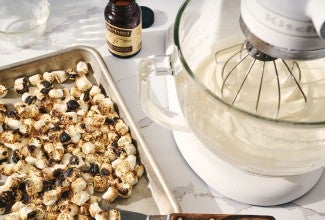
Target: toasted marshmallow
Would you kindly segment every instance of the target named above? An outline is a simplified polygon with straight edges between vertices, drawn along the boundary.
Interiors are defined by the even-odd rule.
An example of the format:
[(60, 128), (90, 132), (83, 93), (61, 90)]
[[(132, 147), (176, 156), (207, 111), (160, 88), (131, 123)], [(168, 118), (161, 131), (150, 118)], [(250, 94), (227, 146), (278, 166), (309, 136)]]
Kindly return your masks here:
[(121, 184), (116, 184), (115, 186), (119, 193), (122, 198), (129, 198), (131, 196), (132, 192), (132, 186), (128, 184), (124, 183), (119, 183)]
[(118, 209), (110, 209), (109, 212), (109, 219), (120, 220), (121, 218), (121, 217), (120, 213)]
[(97, 94), (93, 96), (93, 101), (95, 102), (99, 102), (105, 99), (105, 96), (104, 95), (100, 93), (101, 94)]
[(108, 177), (104, 176), (97, 175), (95, 176), (94, 177), (94, 188), (95, 192), (105, 192), (107, 190), (108, 186)]
[(129, 163), (132, 171), (133, 169), (134, 171), (134, 169), (136, 165), (136, 156), (134, 155), (129, 155), (126, 159)]
[(112, 186), (110, 186), (110, 188), (109, 186), (107, 190), (102, 196), (102, 197), (106, 202), (110, 203), (114, 201), (120, 194), (116, 188)]
[[(88, 182), (86, 186), (85, 190), (89, 195), (94, 195), (95, 191), (94, 188), (94, 184), (92, 182)], [(91, 198), (93, 196), (89, 197)], [(92, 203), (91, 200), (90, 203)]]
[[(68, 128), (68, 134), (70, 135), (72, 143), (77, 143), (79, 142), (81, 138), (81, 134), (76, 130), (69, 130)], [(69, 126), (69, 128), (76, 128), (73, 126)]]
[(46, 121), (41, 119), (37, 121), (35, 121), (34, 126), (34, 127), (38, 132), (42, 134), (46, 133), (49, 129), (48, 123), (46, 123)]
[(99, 106), (100, 110), (103, 115), (108, 115), (112, 112), (114, 111), (114, 104), (110, 98), (106, 98), (104, 99), (99, 102)]
[(28, 206), (24, 206), (26, 207), (22, 207), (19, 211), (19, 213), (20, 219), (25, 220), (30, 219), (30, 215), (33, 215), (34, 212), (36, 214), (35, 210), (32, 208)]
[(120, 138), (119, 139), (117, 143), (120, 147), (128, 145), (132, 143), (132, 139), (130, 135), (129, 134), (128, 132), (126, 135), (125, 135)]
[(0, 174), (7, 176), (8, 176), (12, 175), (15, 171), (15, 164), (11, 163), (7, 164), (8, 163), (4, 163), (0, 165)]
[(46, 219), (46, 211), (44, 209), (43, 205), (41, 205), (43, 206), (39, 205), (35, 207), (36, 214), (35, 219)]
[(8, 158), (9, 155), (8, 148), (1, 144), (0, 145), (0, 160), (2, 161), (7, 158)]
[(107, 137), (110, 143), (111, 143), (119, 139), (118, 133), (117, 135), (115, 132), (109, 132), (108, 134), (107, 132)]
[(44, 192), (43, 199), (43, 201), (44, 205), (49, 206), (53, 205), (59, 198), (60, 194), (61, 194), (61, 190), (58, 188), (59, 189), (51, 190)]
[(3, 124), (5, 121), (6, 116), (5, 112), (0, 110), (0, 124)]
[[(5, 184), (1, 186), (1, 190), (2, 192), (6, 190), (12, 190), (14, 188), (19, 187), (20, 184), (24, 181), (25, 175), (16, 173), (11, 174), (13, 175), (8, 176), (8, 177), (5, 182)], [(1, 194), (0, 196), (2, 196)]]
[(45, 143), (43, 147), (45, 151), (49, 154), (55, 150), (54, 144), (49, 142), (47, 143)]
[(6, 124), (12, 129), (14, 130), (19, 129), (22, 124), (20, 120), (18, 118), (18, 120), (14, 118), (7, 118), (6, 120)]
[(75, 80), (77, 77), (78, 76), (80, 75), (77, 71), (72, 69), (68, 69), (67, 72), (68, 78), (71, 80)]
[(24, 207), (26, 207), (26, 204), (25, 204), (20, 201), (15, 202), (12, 206), (11, 209), (12, 212), (17, 212)]
[(67, 105), (64, 103), (55, 103), (53, 106), (52, 110), (51, 111), (51, 115), (56, 115), (55, 113), (63, 114), (64, 113), (67, 111)]
[(29, 91), (29, 87), (27, 83), (23, 83), (25, 84), (16, 84), (14, 85), (14, 89), (17, 94), (22, 95), (24, 93)]
[(109, 164), (111, 163), (107, 161), (106, 163), (102, 163), (100, 167), (100, 173), (103, 175), (110, 175), (108, 174), (112, 173), (113, 169), (111, 164)]
[(19, 115), (20, 116), (27, 119), (28, 118), (33, 118), (39, 115), (39, 107), (34, 104), (26, 105), (28, 104), (22, 103), (15, 103), (14, 106), (16, 110)]
[(71, 188), (73, 192), (74, 193), (78, 193), (82, 191), (86, 188), (87, 184), (85, 180), (84, 179), (80, 177), (81, 178), (78, 178), (74, 181), (71, 183)]
[(100, 212), (104, 212), (103, 211), (100, 207), (98, 203), (99, 202), (94, 202), (96, 203), (92, 203), (89, 207), (89, 210), (90, 214), (94, 219), (96, 215), (102, 213)]
[(118, 120), (117, 121), (115, 125), (115, 130), (116, 130), (118, 134), (122, 136), (126, 134), (129, 130), (128, 126), (123, 122), (124, 121), (120, 119)]
[(89, 92), (89, 95), (92, 97), (96, 95), (101, 94), (101, 90), (99, 86), (95, 85), (93, 86), (92, 87)]
[(57, 82), (58, 83), (60, 84), (67, 80), (68, 76), (66, 72), (62, 70), (56, 70), (58, 71), (54, 71), (50, 72), (55, 75), (54, 76)]
[(21, 98), (23, 102), (28, 104), (32, 104), (36, 102), (37, 98), (36, 96), (28, 92), (26, 92), (22, 94)]
[(5, 144), (10, 143), (8, 144), (13, 144), (20, 141), (21, 140), (21, 136), (20, 138), (19, 134), (12, 132), (14, 131), (8, 130), (6, 130), (1, 133), (0, 134), (0, 140)]
[(34, 126), (34, 121), (28, 118), (28, 119), (23, 120), (22, 124), (19, 129), (20, 132), (24, 134), (29, 134), (32, 130), (32, 129)]
[(60, 213), (58, 212), (60, 211), (51, 211), (53, 212), (46, 211), (46, 215), (44, 219), (55, 220), (57, 219)]
[(114, 148), (108, 148), (105, 152), (104, 154), (109, 158), (109, 161), (114, 161), (117, 157), (116, 153), (115, 152)]
[(62, 160), (64, 154), (64, 150), (55, 149), (54, 151), (49, 154), (52, 159), (56, 161), (61, 161), (61, 158)]
[(31, 137), (28, 143), (30, 145), (32, 145), (36, 147), (36, 148), (40, 148), (42, 144), (40, 139), (37, 137)]
[(123, 182), (131, 186), (133, 186), (138, 183), (138, 179), (139, 179), (136, 173), (132, 172), (130, 172), (122, 176), (122, 178), (121, 178)]
[(139, 179), (144, 173), (144, 166), (143, 165), (139, 165), (139, 164), (135, 166), (135, 169), (134, 169)]
[(1, 84), (0, 85), (0, 98), (3, 98), (7, 95), (8, 91), (7, 87)]
[(40, 74), (36, 74), (31, 76), (30, 75), (29, 80), (30, 84), (34, 86), (38, 86), (42, 80), (42, 76)]
[(51, 83), (55, 80), (55, 73), (51, 72), (44, 72), (43, 75), (43, 79)]
[(16, 102), (14, 105), (14, 107), (19, 115), (22, 114), (20, 113), (26, 109), (26, 103)]
[(82, 191), (80, 192), (79, 192), (73, 195), (72, 199), (71, 197), (71, 202), (75, 203), (77, 205), (81, 206), (88, 201), (90, 196), (89, 195), (86, 191)]
[(106, 148), (105, 144), (100, 140), (96, 140), (94, 144), (95, 144), (95, 151), (101, 153), (105, 153), (106, 149)]
[(62, 89), (51, 89), (48, 94), (50, 98), (52, 98), (57, 99), (62, 98), (64, 97), (64, 93)]
[(136, 147), (132, 144), (127, 144), (129, 145), (125, 145), (123, 148), (125, 151), (127, 155), (135, 155), (137, 152)]
[(79, 98), (81, 96), (82, 92), (83, 91), (80, 91), (76, 85), (73, 85), (70, 90), (70, 95), (71, 95), (76, 98)]
[(91, 89), (92, 85), (92, 83), (88, 80), (86, 76), (82, 75), (76, 78), (78, 79), (75, 80), (77, 88), (82, 92), (84, 92), (90, 89)]
[(80, 61), (77, 63), (76, 70), (77, 70), (79, 74), (87, 74), (88, 72), (88, 67), (87, 63), (83, 62), (84, 61)]
[(28, 79), (25, 77), (21, 77), (16, 79), (15, 78), (14, 85), (24, 84), (28, 84)]
[(132, 166), (129, 161), (125, 159), (123, 160), (119, 158), (117, 159), (112, 162), (112, 166), (115, 171), (115, 173), (117, 176), (121, 176), (133, 170), (132, 167)]
[(83, 142), (82, 149), (83, 153), (88, 154), (95, 153), (96, 146), (92, 143), (90, 142), (85, 142), (84, 144)]
[(36, 158), (29, 156), (28, 155), (25, 159), (25, 161), (32, 165), (33, 165), (39, 169), (43, 169), (47, 167), (48, 163), (46, 159), (44, 158)]
[(63, 213), (67, 213), (72, 215), (73, 216), (77, 215), (79, 211), (79, 207), (75, 204), (73, 203), (69, 200), (62, 200), (64, 201), (60, 201), (58, 205), (59, 207), (60, 212)]
[(61, 123), (64, 124), (69, 124), (73, 123), (74, 124), (78, 122), (78, 116), (76, 112), (64, 112), (64, 114), (62, 114), (61, 119)]
[(18, 210), (17, 212), (13, 212), (4, 216), (4, 220), (21, 220)]
[[(95, 115), (90, 119), (89, 124), (92, 126), (97, 127), (101, 127), (105, 122), (105, 117), (103, 115), (97, 114)], [(86, 119), (86, 124), (88, 120), (89, 119)]]
[(75, 219), (73, 214), (67, 213), (60, 213), (56, 219), (59, 220), (74, 220)]
[(110, 219), (109, 216), (108, 212), (104, 211), (102, 212), (101, 213), (96, 215), (95, 218), (97, 220), (105, 220)]

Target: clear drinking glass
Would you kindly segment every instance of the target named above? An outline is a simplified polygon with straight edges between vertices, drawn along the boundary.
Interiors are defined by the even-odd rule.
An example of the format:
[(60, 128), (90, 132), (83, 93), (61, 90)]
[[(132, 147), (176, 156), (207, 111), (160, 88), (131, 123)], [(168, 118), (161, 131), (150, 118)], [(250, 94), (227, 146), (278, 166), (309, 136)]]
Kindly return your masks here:
[(27, 47), (34, 43), (41, 38), (44, 34), (46, 30), (46, 25), (50, 12), (50, 6), (48, 0), (25, 0), (21, 1), (13, 0), (0, 0), (0, 37), (3, 41), (7, 42), (11, 45), (22, 47)]

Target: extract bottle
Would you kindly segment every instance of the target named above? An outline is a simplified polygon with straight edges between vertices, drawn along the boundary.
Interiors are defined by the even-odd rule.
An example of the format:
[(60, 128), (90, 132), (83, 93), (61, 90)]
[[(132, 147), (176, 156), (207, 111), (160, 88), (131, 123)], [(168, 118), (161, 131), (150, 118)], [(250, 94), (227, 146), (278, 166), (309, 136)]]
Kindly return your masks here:
[(141, 10), (138, 4), (133, 0), (109, 0), (108, 4), (106, 5), (104, 13), (106, 24), (106, 40), (109, 51), (115, 56), (122, 58), (127, 58), (131, 57), (135, 55), (141, 50), (142, 44), (142, 29), (141, 14)]

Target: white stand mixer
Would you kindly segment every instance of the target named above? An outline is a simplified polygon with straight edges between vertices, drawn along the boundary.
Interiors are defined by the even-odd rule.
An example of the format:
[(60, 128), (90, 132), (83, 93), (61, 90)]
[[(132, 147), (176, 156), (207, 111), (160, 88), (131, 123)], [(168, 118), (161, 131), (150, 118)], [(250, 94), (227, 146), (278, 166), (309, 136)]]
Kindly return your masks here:
[[(302, 172), (296, 175), (263, 175), (241, 169), (222, 159), (206, 145), (196, 137), (203, 134), (194, 131), (198, 126), (193, 128), (193, 122), (200, 124), (200, 120), (194, 121), (187, 109), (202, 108), (190, 102), (188, 96), (179, 101), (178, 97), (195, 90), (201, 93), (200, 89), (187, 90), (190, 85), (191, 81), (186, 84), (187, 78), (182, 76), (183, 72), (188, 72), (191, 67), (178, 63), (186, 62), (186, 58), (182, 61), (176, 59), (173, 70), (168, 67), (172, 61), (164, 58), (157, 57), (150, 60), (145, 60), (140, 64), (141, 98), (144, 110), (150, 118), (167, 127), (180, 117), (172, 112), (186, 112), (188, 118), (192, 123), (191, 128), (193, 132), (187, 132), (173, 131), (176, 142), (184, 158), (195, 172), (210, 186), (220, 193), (235, 200), (249, 204), (265, 206), (275, 205), (289, 202), (305, 194), (316, 184), (325, 169), (322, 167), (309, 172)], [(325, 57), (325, 43), (323, 39), (325, 35), (325, 15), (320, 8), (325, 9), (325, 2), (320, 0), (300, 1), (295, 2), (288, 0), (281, 1), (259, 0), (241, 0), (241, 7), (240, 28), (254, 50), (247, 53), (260, 62), (272, 61), (278, 58), (284, 59), (305, 60)], [(164, 109), (155, 102), (151, 91), (149, 75), (163, 75), (174, 70), (179, 71), (178, 83), (185, 84), (176, 86), (174, 79), (167, 79), (169, 106), (169, 110)], [(171, 27), (167, 36), (166, 54), (174, 53), (173, 36)], [(189, 2), (200, 6), (200, 1), (187, 0), (180, 12), (185, 14), (186, 6)], [(222, 146), (216, 140), (213, 147), (226, 151), (233, 146)], [(203, 91), (201, 95), (194, 98), (206, 97), (210, 99), (210, 94)], [(177, 36), (179, 42), (188, 40), (185, 35)], [(191, 27), (190, 23), (183, 22), (185, 27)], [(178, 127), (173, 128), (180, 128), (185, 127), (180, 122)], [(304, 93), (297, 82), (302, 94), (306, 101)], [(182, 72), (177, 69), (180, 65), (180, 69), (186, 69)], [(212, 5), (214, 1), (205, 1)], [(203, 111), (208, 107), (202, 106)], [(270, 161), (276, 165), (277, 161)], [(176, 93), (176, 88), (181, 90)], [(242, 159), (241, 164), (246, 162)]]

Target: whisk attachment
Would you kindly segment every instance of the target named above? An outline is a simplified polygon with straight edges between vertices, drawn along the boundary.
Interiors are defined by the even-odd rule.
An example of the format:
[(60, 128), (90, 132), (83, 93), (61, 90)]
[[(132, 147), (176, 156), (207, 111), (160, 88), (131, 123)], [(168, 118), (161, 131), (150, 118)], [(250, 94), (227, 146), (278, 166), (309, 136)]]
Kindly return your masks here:
[(275, 118), (279, 118), (281, 109), (283, 109), (281, 117), (290, 115), (292, 117), (304, 108), (307, 103), (307, 97), (301, 85), (301, 70), (299, 64), (295, 61), (287, 61), (282, 59), (278, 59), (261, 52), (247, 41), (240, 44), (220, 50), (215, 53), (215, 58), (217, 65), (218, 82), (220, 85), (220, 96), (229, 103), (259, 115)]

